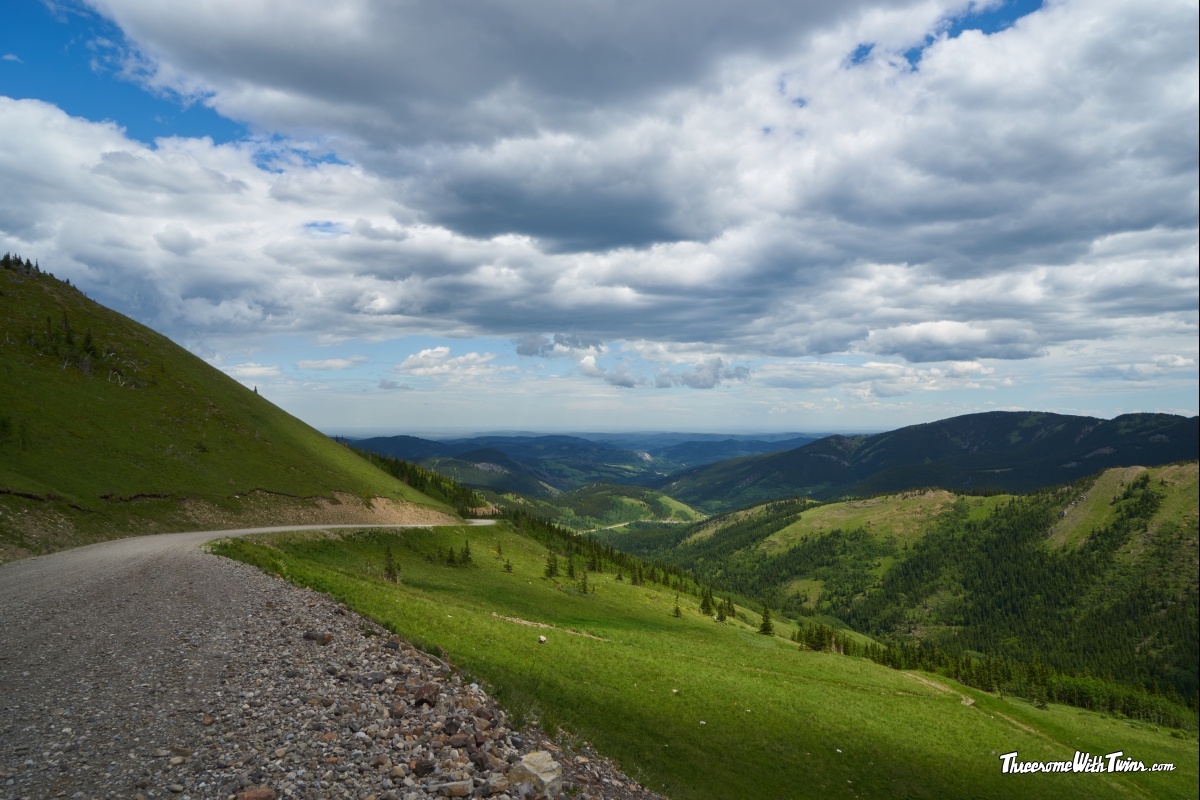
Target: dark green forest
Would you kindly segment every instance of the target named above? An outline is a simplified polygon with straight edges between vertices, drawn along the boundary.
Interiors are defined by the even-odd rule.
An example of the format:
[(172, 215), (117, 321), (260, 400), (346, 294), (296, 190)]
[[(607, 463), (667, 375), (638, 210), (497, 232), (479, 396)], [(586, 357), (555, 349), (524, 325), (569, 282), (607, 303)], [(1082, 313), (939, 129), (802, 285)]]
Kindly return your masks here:
[(380, 455), (352, 447), (350, 449), (377, 467), (427, 496), (453, 506), (461, 515), (472, 515), (472, 509), (487, 507), (487, 502), (474, 491), (463, 486), (453, 479), (398, 458)]
[(1087, 484), (1037, 492), (1010, 502), (982, 521), (968, 521), (966, 503), (960, 499), (883, 579), (880, 586), (857, 599), (838, 598), (828, 609), (858, 630), (886, 638), (902, 639), (917, 626), (934, 626), (928, 638), (947, 650), (985, 653), (1027, 663), (1038, 657), (1059, 670), (1111, 678), (1144, 688), (1163, 686), (1190, 698), (1197, 692), (1197, 665), (1200, 660), (1200, 617), (1194, 580), (1175, 574), (1172, 565), (1185, 537), (1177, 525), (1163, 524), (1148, 541), (1142, 569), (1135, 570), (1118, 555), (1137, 535), (1145, 533), (1162, 497), (1145, 472), (1112, 501), (1118, 513), (1115, 523), (1094, 531), (1078, 549), (1053, 550), (1046, 546), (1046, 533), (1067, 500), (1085, 491)]

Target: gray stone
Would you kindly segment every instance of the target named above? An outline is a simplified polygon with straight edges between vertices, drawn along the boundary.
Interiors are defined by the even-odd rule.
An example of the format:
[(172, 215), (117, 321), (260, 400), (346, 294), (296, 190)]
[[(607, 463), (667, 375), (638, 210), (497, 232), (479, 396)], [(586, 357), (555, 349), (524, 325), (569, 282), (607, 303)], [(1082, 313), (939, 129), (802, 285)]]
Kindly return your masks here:
[(473, 781), (468, 779), (442, 784), (438, 789), (438, 793), (443, 796), (456, 797), (462, 797), (470, 795), (474, 789)]
[(562, 768), (548, 751), (539, 750), (523, 756), (519, 762), (513, 766), (508, 775), (508, 781), (515, 783), (530, 783), (539, 794), (543, 794), (547, 797), (556, 797), (562, 790)]

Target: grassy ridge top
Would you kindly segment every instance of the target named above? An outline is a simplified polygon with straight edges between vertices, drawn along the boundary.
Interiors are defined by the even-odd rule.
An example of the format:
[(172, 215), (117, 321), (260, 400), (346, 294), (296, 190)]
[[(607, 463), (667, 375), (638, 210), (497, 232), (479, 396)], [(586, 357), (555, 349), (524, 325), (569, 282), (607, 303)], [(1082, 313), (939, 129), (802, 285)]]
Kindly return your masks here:
[[(1084, 494), (1065, 508), (1062, 516), (1051, 531), (1051, 541), (1058, 546), (1075, 547), (1083, 543), (1093, 531), (1111, 525), (1117, 518), (1120, 509), (1111, 501), (1122, 493), (1125, 485), (1147, 470), (1143, 466), (1105, 471)], [(1150, 469), (1149, 473), (1165, 492), (1162, 507), (1150, 532), (1155, 532), (1164, 524), (1174, 524), (1186, 528), (1196, 526), (1200, 467), (1195, 462)]]
[(800, 520), (768, 537), (761, 544), (763, 551), (774, 552), (787, 549), (806, 537), (819, 536), (834, 530), (864, 529), (878, 537), (892, 537), (900, 543), (912, 543), (921, 537), (927, 527), (945, 507), (955, 501), (956, 496), (945, 490), (930, 490), (830, 504), (816, 508), (804, 514)]
[(53, 496), (86, 510), (103, 509), (109, 501), (144, 496), (221, 498), (256, 490), (302, 497), (332, 497), (335, 490), (364, 497), (383, 496), (432, 505), (429, 500), (154, 331), (85, 297), (79, 290), (44, 273), (0, 268), (0, 489), (43, 497)]

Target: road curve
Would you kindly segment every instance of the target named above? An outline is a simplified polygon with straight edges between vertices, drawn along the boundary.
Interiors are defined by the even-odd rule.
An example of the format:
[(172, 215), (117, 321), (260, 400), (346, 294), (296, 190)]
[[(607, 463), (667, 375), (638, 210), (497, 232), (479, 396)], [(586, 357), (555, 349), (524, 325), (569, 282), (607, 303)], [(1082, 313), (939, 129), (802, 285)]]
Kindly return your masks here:
[[(122, 572), (135, 573), (139, 564), (150, 561), (172, 552), (192, 551), (215, 538), (239, 537), (253, 534), (309, 530), (383, 528), (398, 529), (435, 527), (428, 525), (406, 524), (338, 524), (334, 525), (297, 525), (172, 533), (130, 537), (102, 542), (0, 565), (0, 610), (18, 599), (31, 601), (48, 592), (52, 594), (67, 586), (78, 589), (81, 583), (91, 583), (99, 579), (119, 580)], [(468, 520), (472, 526), (496, 524), (492, 519)]]
[[(214, 704), (232, 668), (245, 660), (239, 644), (280, 631), (277, 619), (272, 627), (262, 618), (265, 597), (285, 598), (302, 592), (245, 565), (203, 553), (199, 546), (216, 538), (292, 530), (432, 527), (419, 525), (302, 525), (150, 535), (104, 542), (0, 565), (0, 631), (5, 639), (0, 651), (0, 800), (54, 796), (131, 797), (140, 784), (161, 786), (161, 764), (153, 759), (152, 750), (199, 740), (203, 732), (193, 711)], [(493, 520), (476, 520), (470, 524), (493, 524)], [(287, 627), (304, 623), (299, 615)]]

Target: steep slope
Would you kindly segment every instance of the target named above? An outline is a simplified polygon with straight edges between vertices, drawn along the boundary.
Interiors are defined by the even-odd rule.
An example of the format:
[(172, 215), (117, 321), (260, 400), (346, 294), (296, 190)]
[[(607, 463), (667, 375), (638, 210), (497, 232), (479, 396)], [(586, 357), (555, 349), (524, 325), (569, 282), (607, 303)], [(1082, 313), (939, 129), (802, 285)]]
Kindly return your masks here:
[(44, 545), (49, 548), (110, 535), (119, 530), (152, 530), (169, 520), (172, 527), (199, 524), (182, 503), (208, 503), (211, 516), (236, 518), (243, 509), (261, 517), (271, 498), (323, 498), (324, 519), (332, 519), (339, 507), (367, 507), (373, 498), (437, 505), (157, 333), (90, 300), (69, 284), (10, 260), (0, 272), (0, 541), (20, 540), (36, 550), (39, 529), (54, 535)]
[(1200, 625), (1200, 534), (1196, 518), (1197, 469), (1194, 463), (1150, 469), (1113, 469), (1098, 479), (1024, 497), (979, 520), (969, 520), (966, 500), (960, 501), (858, 602), (842, 602), (839, 613), (859, 629), (890, 636), (907, 636), (1025, 660), (1036, 654), (1059, 669), (1105, 675), (1148, 687), (1172, 688), (1188, 698), (1197, 692)]
[(685, 502), (712, 512), (795, 495), (832, 498), (848, 495), (863, 496), (930, 486), (949, 488), (992, 487), (1015, 493), (1070, 482), (1109, 467), (1160, 464), (1196, 458), (1200, 450), (1199, 419), (1162, 414), (1127, 414), (1111, 420), (1037, 412), (990, 412), (963, 416), (870, 436), (832, 436), (790, 451), (726, 461), (682, 472), (651, 484)]

